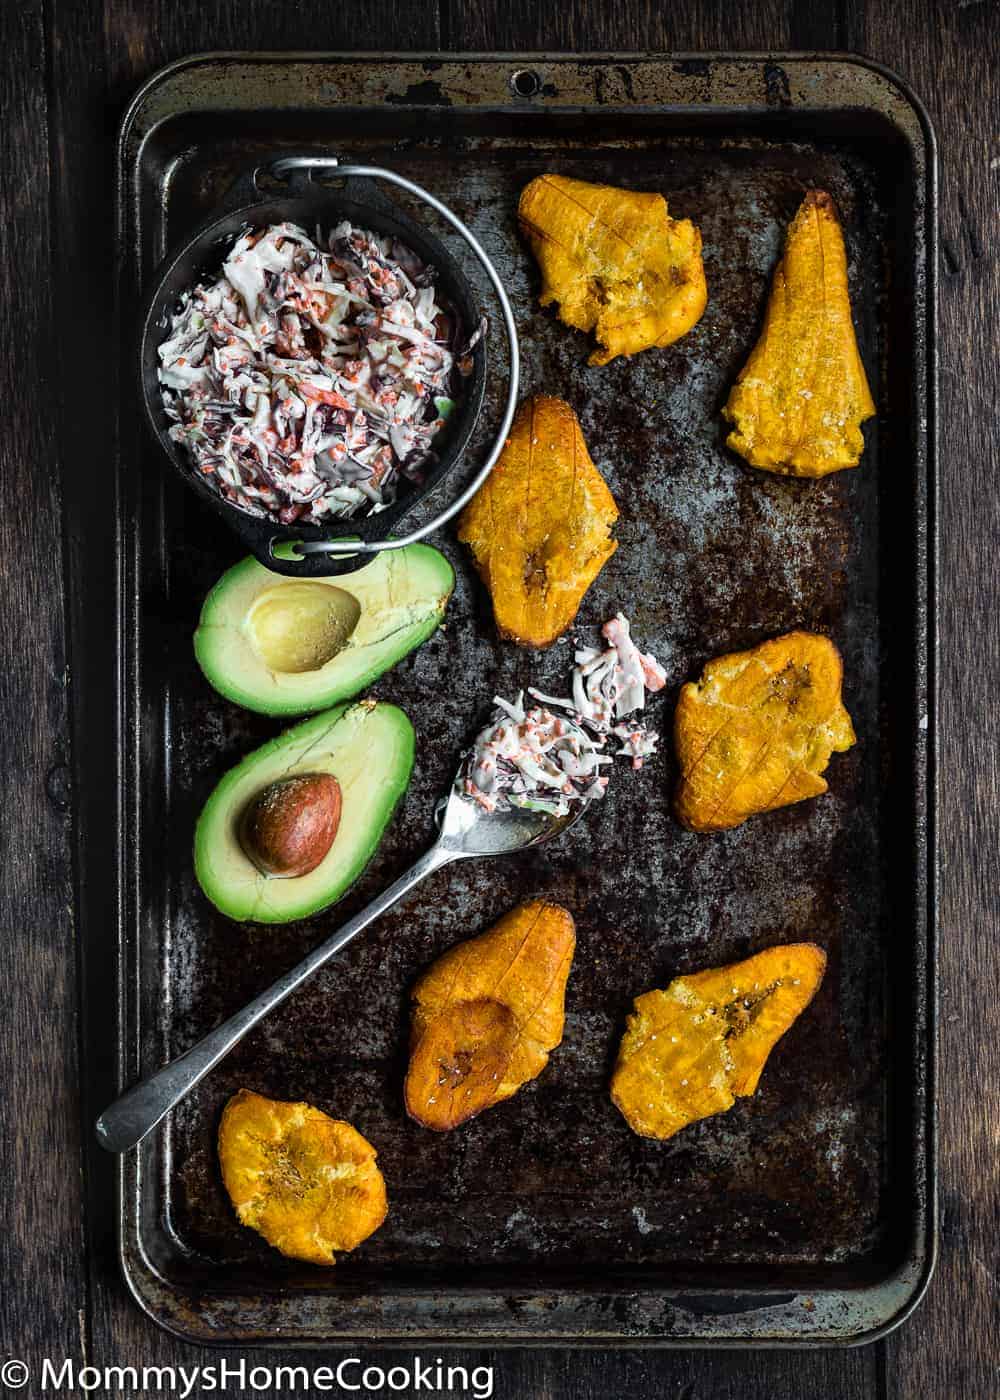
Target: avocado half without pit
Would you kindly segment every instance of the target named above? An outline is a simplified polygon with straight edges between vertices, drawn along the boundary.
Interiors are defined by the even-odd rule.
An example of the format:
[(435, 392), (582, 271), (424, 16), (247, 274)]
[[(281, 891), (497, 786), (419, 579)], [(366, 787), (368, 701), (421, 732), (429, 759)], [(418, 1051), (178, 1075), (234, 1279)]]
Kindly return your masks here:
[(210, 592), (203, 607), (195, 639), (195, 654), (208, 681), (221, 694), (250, 710), (269, 715), (295, 715), (320, 710), (340, 700), (353, 697), (430, 636), (441, 623), (454, 585), (454, 573), (447, 559), (431, 546), (418, 544), (383, 552), (358, 572), (326, 579), (298, 580), (275, 574), (250, 557), (228, 570)]
[(377, 848), (388, 823), (409, 782), (414, 758), (414, 729), (405, 713), (392, 704), (364, 700), (337, 706), (296, 725), (254, 751), (223, 776), (203, 807), (195, 833), (195, 872), (204, 893), (221, 912), (240, 922), (285, 923), (317, 913), (339, 899), (359, 876)]

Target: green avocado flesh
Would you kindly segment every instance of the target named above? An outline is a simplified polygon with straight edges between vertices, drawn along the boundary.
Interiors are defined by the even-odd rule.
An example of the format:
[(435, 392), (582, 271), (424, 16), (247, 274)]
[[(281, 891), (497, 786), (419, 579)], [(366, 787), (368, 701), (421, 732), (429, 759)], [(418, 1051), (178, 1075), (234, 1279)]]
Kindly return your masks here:
[(328, 579), (299, 580), (272, 573), (250, 557), (226, 571), (205, 600), (194, 642), (196, 657), (208, 681), (217, 691), (249, 710), (272, 715), (297, 715), (319, 710), (358, 693), (417, 646), (427, 640), (441, 622), (454, 585), (454, 572), (445, 557), (429, 546), (418, 544), (382, 552), (361, 571)]
[[(331, 905), (354, 883), (374, 853), (397, 804), (407, 788), (414, 758), (414, 730), (405, 712), (390, 704), (363, 701), (340, 705), (295, 726), (248, 755), (221, 779), (201, 811), (195, 834), (195, 872), (205, 894), (221, 912), (240, 922), (282, 923), (306, 917)], [(340, 824), (330, 850), (320, 864), (307, 875), (291, 878), (270, 878), (261, 874), (245, 854), (238, 839), (239, 822), (246, 807), (269, 784), (292, 775), (321, 772), (331, 773), (340, 783), (342, 805)]]

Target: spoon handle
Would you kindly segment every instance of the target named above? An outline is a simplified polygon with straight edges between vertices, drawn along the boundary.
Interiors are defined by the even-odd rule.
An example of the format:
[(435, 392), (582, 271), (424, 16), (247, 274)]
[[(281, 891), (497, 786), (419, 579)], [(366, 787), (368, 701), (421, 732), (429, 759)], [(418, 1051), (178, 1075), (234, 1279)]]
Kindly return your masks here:
[(110, 1152), (120, 1153), (139, 1143), (252, 1028), (371, 923), (436, 869), (458, 858), (460, 854), (437, 843), (377, 898), (248, 1004), (195, 1044), (192, 1048), (128, 1090), (101, 1114), (95, 1125), (99, 1143)]

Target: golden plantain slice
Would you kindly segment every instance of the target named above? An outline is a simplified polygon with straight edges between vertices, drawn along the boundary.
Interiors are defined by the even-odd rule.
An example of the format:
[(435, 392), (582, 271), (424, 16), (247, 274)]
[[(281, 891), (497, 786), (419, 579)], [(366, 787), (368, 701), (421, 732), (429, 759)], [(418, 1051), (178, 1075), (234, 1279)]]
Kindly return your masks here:
[(829, 638), (797, 630), (744, 652), (725, 655), (708, 663), (698, 681), (683, 686), (675, 715), (675, 745), (681, 773), (674, 810), (682, 824), (695, 831), (715, 831), (735, 827), (752, 815), (804, 800), (828, 791), (822, 775), (832, 752), (843, 752), (856, 743), (852, 723), (841, 699), (842, 665), (839, 653)]
[(699, 229), (688, 220), (672, 220), (662, 195), (629, 191), (548, 174), (532, 180), (520, 195), (518, 220), (542, 272), (541, 306), (556, 302), (562, 322), (584, 331), (593, 330), (601, 348), (591, 354), (589, 364), (602, 366), (619, 355), (631, 355), (648, 348), (667, 346), (685, 334), (701, 318), (707, 299)]
[(726, 443), (754, 467), (793, 476), (816, 477), (857, 465), (865, 443), (859, 425), (876, 413), (852, 324), (844, 242), (834, 203), (825, 191), (809, 190), (787, 233), (783, 256), (776, 269), (760, 338), (737, 379), (722, 414), (733, 426)]
[(348, 1123), (334, 1119), (306, 1103), (277, 1101), (241, 1088), (226, 1104), (218, 1134), (218, 1152), (224, 1184), (241, 1222), (254, 1229), (283, 1254), (312, 1263), (333, 1266), (336, 1252), (351, 1251), (382, 1224), (387, 1214), (386, 1188), (371, 1144)]
[(459, 518), (459, 538), (471, 547), (476, 566), (490, 592), (497, 626), (503, 635), (529, 647), (543, 648), (552, 644), (574, 621), (585, 592), (618, 546), (608, 535), (618, 515), (614, 499), (589, 455), (574, 410), (562, 400), (537, 396), (521, 404), (498, 465)]
[(665, 1140), (693, 1121), (729, 1110), (737, 1097), (753, 1094), (771, 1050), (813, 998), (827, 965), (825, 952), (811, 943), (773, 947), (739, 963), (675, 979), (664, 991), (653, 990), (636, 998), (622, 1042), (611, 1084), (611, 1097), (635, 1133), (645, 1137)]
[(411, 1033), (411, 1058), (404, 1089), (407, 1113), (425, 1126), (445, 1132), (508, 1097), (540, 1073), (563, 1034), (565, 989), (575, 948), (575, 930), (572, 916), (562, 906), (534, 900), (515, 908), (484, 934), (455, 946), (437, 960), (415, 985)]

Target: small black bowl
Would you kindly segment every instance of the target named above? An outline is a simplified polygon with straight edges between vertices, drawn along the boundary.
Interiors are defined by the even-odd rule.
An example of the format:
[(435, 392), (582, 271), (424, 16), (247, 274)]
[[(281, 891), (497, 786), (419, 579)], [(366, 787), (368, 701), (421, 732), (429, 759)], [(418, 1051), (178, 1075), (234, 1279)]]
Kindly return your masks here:
[(287, 180), (287, 191), (262, 190), (258, 181), (268, 165), (260, 163), (237, 179), (223, 201), (225, 212), (212, 215), (180, 249), (172, 252), (157, 271), (152, 291), (145, 299), (141, 315), (140, 380), (146, 416), (156, 438), (187, 485), (222, 518), (260, 562), (273, 571), (294, 577), (329, 576), (355, 571), (376, 556), (337, 556), (314, 552), (298, 555), (289, 546), (295, 542), (345, 539), (384, 540), (398, 522), (443, 481), (463, 453), (481, 412), (486, 382), (485, 336), (474, 347), (472, 373), (465, 379), (455, 409), (435, 442), (436, 459), (419, 485), (401, 479), (397, 501), (378, 513), (313, 524), (283, 524), (253, 515), (223, 498), (195, 471), (185, 448), (171, 439), (158, 376), (158, 348), (166, 336), (180, 296), (203, 279), (218, 272), (233, 243), (245, 230), (290, 221), (312, 232), (318, 226), (325, 232), (342, 220), (397, 238), (437, 270), (437, 286), (460, 319), (467, 337), (484, 316), (477, 297), (453, 254), (433, 235), (386, 198), (373, 180), (360, 176), (346, 177), (338, 189), (322, 185), (303, 172), (296, 172)]

